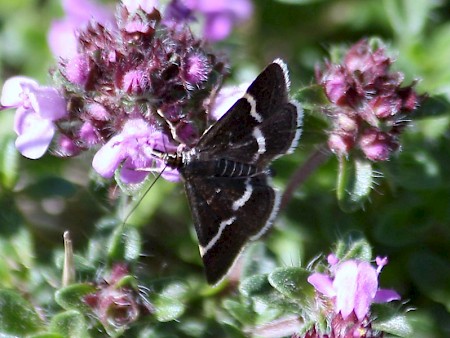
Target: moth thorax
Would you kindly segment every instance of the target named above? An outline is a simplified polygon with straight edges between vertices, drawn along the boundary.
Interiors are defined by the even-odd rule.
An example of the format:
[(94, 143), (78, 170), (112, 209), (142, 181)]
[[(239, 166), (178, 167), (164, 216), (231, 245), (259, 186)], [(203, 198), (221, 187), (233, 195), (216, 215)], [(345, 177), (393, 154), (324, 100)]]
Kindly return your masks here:
[(220, 177), (248, 177), (252, 176), (258, 172), (258, 170), (255, 166), (248, 164), (226, 159), (221, 159), (216, 161), (215, 172), (215, 176)]
[(164, 162), (170, 167), (176, 169), (180, 168), (182, 165), (182, 156), (179, 155), (181, 154), (171, 154), (167, 153), (165, 154), (164, 155)]

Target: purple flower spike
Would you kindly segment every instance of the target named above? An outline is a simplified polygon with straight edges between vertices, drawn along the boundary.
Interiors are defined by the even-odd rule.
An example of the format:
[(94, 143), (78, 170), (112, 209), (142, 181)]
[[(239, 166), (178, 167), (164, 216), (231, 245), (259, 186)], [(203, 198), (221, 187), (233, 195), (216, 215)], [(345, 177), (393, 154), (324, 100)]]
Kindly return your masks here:
[(416, 109), (423, 97), (419, 96), (413, 89), (414, 83), (406, 87), (402, 87), (403, 73), (389, 71), (393, 61), (382, 46), (374, 48), (368, 40), (361, 40), (350, 48), (346, 54), (341, 64), (326, 62), (323, 70), (316, 68), (317, 77), (330, 103), (326, 110), (329, 114), (332, 125), (328, 143), (330, 149), (340, 157), (346, 157), (355, 149), (361, 150), (357, 154), (362, 155), (369, 160), (375, 162), (388, 160), (394, 151), (400, 149), (399, 135), (407, 123), (406, 116)]
[(55, 127), (53, 122), (67, 116), (66, 101), (56, 89), (51, 87), (40, 87), (35, 80), (24, 77), (14, 77), (7, 80), (4, 85), (1, 98), (1, 104), (6, 107), (11, 108), (17, 108), (16, 112), (14, 129), (18, 136), (16, 140), (16, 148), (26, 157), (32, 159), (41, 158), (48, 148), (51, 142), (55, 132)]

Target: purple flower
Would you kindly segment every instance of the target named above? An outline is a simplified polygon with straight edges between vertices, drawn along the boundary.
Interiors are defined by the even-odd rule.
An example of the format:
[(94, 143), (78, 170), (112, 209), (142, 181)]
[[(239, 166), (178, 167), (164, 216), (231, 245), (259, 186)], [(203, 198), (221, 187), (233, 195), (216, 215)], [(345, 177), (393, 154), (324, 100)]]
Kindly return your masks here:
[(156, 0), (121, 0), (122, 3), (127, 9), (130, 13), (136, 12), (139, 8), (143, 10), (144, 12), (149, 13), (153, 12), (153, 8), (158, 7), (158, 1)]
[(215, 98), (212, 107), (211, 112), (211, 116), (213, 120), (218, 120), (231, 108), (234, 103), (244, 95), (250, 83), (244, 83), (238, 86), (228, 86), (221, 88), (218, 94)]
[(37, 82), (30, 78), (17, 76), (7, 80), (3, 86), (1, 98), (1, 104), (5, 107), (12, 108), (16, 108), (15, 122), (14, 129), (18, 136), (16, 140), (16, 148), (26, 157), (33, 159), (40, 158), (47, 150), (52, 140), (55, 133), (55, 128), (54, 121), (58, 120), (67, 116), (66, 103), (65, 99), (55, 88), (39, 86)]
[(247, 0), (218, 0), (214, 1), (206, 0), (173, 0), (169, 5), (166, 14), (167, 17), (165, 21), (169, 26), (174, 25), (181, 21), (191, 21), (195, 12), (201, 13), (205, 18), (203, 33), (204, 38), (211, 41), (217, 41), (225, 39), (231, 32), (234, 25), (249, 19), (252, 13), (253, 9), (251, 1)]
[(347, 156), (354, 148), (358, 148), (366, 158), (372, 161), (387, 161), (393, 152), (400, 148), (398, 136), (406, 124), (405, 116), (415, 110), (422, 98), (412, 89), (413, 85), (402, 87), (403, 73), (389, 71), (393, 60), (387, 56), (384, 47), (375, 47), (367, 40), (362, 40), (350, 48), (346, 54), (341, 64), (326, 63), (324, 71), (317, 69), (317, 79), (323, 87), (326, 95), (331, 104), (326, 110), (333, 124), (328, 143), (330, 149), (339, 156)]
[(177, 170), (166, 167), (162, 161), (154, 157), (153, 152), (153, 148), (165, 152), (176, 151), (176, 147), (170, 144), (168, 137), (156, 129), (141, 118), (137, 117), (128, 120), (124, 125), (121, 132), (110, 139), (95, 155), (93, 161), (93, 167), (100, 175), (107, 178), (111, 178), (116, 170), (122, 165), (120, 173), (123, 182), (129, 184), (142, 182), (147, 176), (150, 171), (160, 171), (164, 169), (162, 176), (166, 179), (172, 181), (177, 181), (179, 177)]
[(153, 306), (139, 294), (137, 289), (129, 279), (131, 275), (127, 266), (123, 263), (115, 263), (110, 274), (105, 276), (103, 282), (97, 283), (97, 292), (86, 295), (83, 299), (86, 305), (91, 309), (93, 313), (108, 331), (113, 332), (117, 330), (124, 329), (129, 325), (136, 321), (141, 316), (153, 312)]
[(314, 273), (308, 278), (308, 282), (313, 285), (318, 292), (333, 300), (335, 313), (340, 314), (345, 321), (353, 312), (361, 323), (368, 314), (371, 304), (376, 302), (381, 303), (400, 299), (400, 296), (394, 290), (379, 289), (378, 284), (378, 277), (382, 267), (387, 264), (387, 258), (382, 259), (377, 257), (376, 261), (379, 268), (375, 268), (367, 262), (356, 260), (349, 260), (336, 263), (330, 267), (331, 275), (322, 273)]
[(52, 53), (56, 56), (66, 58), (71, 58), (77, 54), (78, 42), (76, 35), (76, 31), (85, 27), (93, 17), (98, 22), (107, 26), (112, 26), (114, 18), (113, 12), (108, 8), (90, 1), (88, 0), (62, 0), (62, 5), (66, 16), (62, 19), (53, 21), (48, 34), (48, 42)]

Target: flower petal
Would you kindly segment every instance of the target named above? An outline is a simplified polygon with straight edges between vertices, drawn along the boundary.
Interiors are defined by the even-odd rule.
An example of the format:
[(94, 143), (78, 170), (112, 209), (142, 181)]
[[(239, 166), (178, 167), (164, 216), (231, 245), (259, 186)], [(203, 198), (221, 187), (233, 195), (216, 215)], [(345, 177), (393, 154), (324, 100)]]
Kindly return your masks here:
[(67, 104), (64, 98), (55, 88), (49, 87), (41, 87), (43, 86), (32, 89), (34, 90), (30, 91), (29, 97), (32, 107), (41, 118), (51, 120), (49, 121), (54, 121), (64, 117), (68, 114), (66, 108)]
[(95, 155), (93, 159), (92, 165), (94, 169), (102, 176), (106, 178), (111, 178), (114, 174), (115, 171), (123, 160), (126, 154), (121, 143), (121, 136), (115, 136), (102, 147)]
[(27, 111), (22, 116), (22, 121), (21, 132), (17, 138), (15, 143), (16, 147), (23, 156), (32, 159), (36, 159), (42, 157), (48, 148), (56, 131), (52, 122), (48, 120), (39, 118), (38, 115), (31, 111)]
[(373, 301), (376, 303), (381, 303), (390, 302), (396, 300), (400, 300), (401, 296), (394, 290), (388, 289), (379, 289), (377, 291)]
[(21, 95), (24, 91), (23, 86), (26, 85), (33, 87), (38, 86), (38, 83), (34, 80), (30, 78), (21, 76), (16, 76), (10, 78), (6, 80), (3, 86), (2, 91), (0, 102), (3, 106), (8, 107), (14, 107), (18, 106), (22, 103), (23, 99)]
[(332, 297), (336, 296), (336, 293), (333, 287), (333, 283), (331, 279), (328, 275), (320, 273), (312, 273), (307, 279), (308, 282), (313, 285), (316, 290), (328, 297)]
[(348, 317), (353, 310), (355, 305), (355, 300), (357, 289), (357, 285), (358, 265), (356, 261), (352, 260), (348, 260), (340, 264), (336, 270), (336, 274), (335, 278), (333, 282), (334, 289), (336, 290), (336, 312), (341, 312), (342, 317), (345, 319)]
[(230, 33), (232, 29), (233, 22), (233, 18), (225, 12), (224, 14), (220, 13), (221, 14), (215, 14), (207, 15), (203, 34), (206, 39), (212, 41), (217, 41), (225, 39)]
[(211, 115), (214, 120), (218, 120), (232, 107), (234, 103), (244, 95), (246, 90), (250, 84), (248, 83), (244, 83), (238, 86), (231, 86), (223, 87), (219, 92), (214, 101), (214, 104), (211, 110)]
[(377, 292), (378, 286), (378, 275), (375, 268), (367, 262), (360, 262), (358, 265), (357, 290), (355, 296), (354, 310), (357, 317), (360, 321), (365, 317), (368, 312), (370, 307)]

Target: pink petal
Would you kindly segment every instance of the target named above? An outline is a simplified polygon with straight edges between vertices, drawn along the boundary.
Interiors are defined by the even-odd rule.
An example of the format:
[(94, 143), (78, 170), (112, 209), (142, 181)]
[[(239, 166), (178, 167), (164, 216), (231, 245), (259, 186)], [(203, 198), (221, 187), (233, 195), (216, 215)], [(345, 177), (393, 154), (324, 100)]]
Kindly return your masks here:
[(332, 297), (336, 296), (336, 293), (333, 287), (333, 283), (331, 279), (328, 275), (320, 273), (312, 273), (307, 279), (308, 282), (313, 285), (316, 290), (328, 297)]
[(1, 97), (0, 101), (3, 106), (8, 107), (14, 107), (18, 106), (22, 103), (23, 99), (22, 95), (21, 95), (24, 91), (24, 85), (31, 87), (37, 87), (38, 83), (34, 80), (30, 78), (21, 76), (15, 76), (6, 80), (3, 86), (2, 91)]
[(137, 11), (139, 7), (145, 12), (150, 14), (153, 10), (153, 8), (158, 7), (158, 1), (156, 0), (122, 0), (122, 2), (130, 13), (136, 12)]
[(400, 300), (401, 298), (399, 294), (396, 291), (388, 289), (379, 289), (377, 291), (373, 301), (376, 303), (381, 303), (390, 302), (396, 300)]
[(357, 289), (355, 297), (354, 310), (356, 315), (359, 320), (362, 320), (367, 314), (375, 296), (378, 288), (378, 275), (375, 268), (367, 262), (362, 262), (358, 264)]
[(67, 104), (64, 98), (55, 88), (49, 87), (38, 87), (31, 91), (29, 97), (31, 104), (36, 112), (42, 118), (54, 121), (64, 117), (68, 114), (66, 108)]
[(78, 43), (76, 37), (74, 33), (78, 26), (78, 22), (69, 18), (65, 18), (60, 20), (54, 20), (51, 24), (48, 34), (47, 38), (49, 46), (51, 51), (55, 56), (64, 58), (68, 59), (73, 57), (77, 55), (77, 51)]
[(208, 40), (213, 41), (217, 41), (225, 39), (230, 33), (232, 29), (233, 22), (231, 17), (227, 14), (213, 14), (207, 16), (205, 25), (204, 30), (204, 37)]
[(136, 184), (141, 182), (145, 180), (149, 173), (149, 172), (141, 170), (136, 170), (136, 168), (131, 164), (131, 160), (128, 158), (124, 163), (120, 171), (120, 176), (122, 181), (126, 184)]
[(24, 115), (21, 129), (22, 133), (17, 137), (15, 145), (21, 154), (26, 157), (32, 159), (36, 159), (42, 157), (48, 148), (51, 142), (55, 132), (55, 129), (52, 122), (48, 120), (39, 118), (39, 116), (32, 112), (28, 111), (28, 114)]
[(336, 274), (335, 278), (333, 282), (334, 289), (336, 290), (336, 312), (341, 312), (343, 318), (346, 319), (350, 314), (353, 310), (355, 305), (355, 300), (357, 289), (357, 281), (358, 267), (356, 262), (352, 260), (341, 263), (336, 270)]
[(111, 178), (114, 174), (115, 171), (123, 160), (125, 155), (123, 148), (121, 144), (122, 139), (120, 136), (116, 136), (106, 143), (95, 155), (93, 159), (92, 165), (94, 169), (102, 176), (106, 178)]
[(221, 89), (218, 94), (215, 100), (211, 111), (211, 115), (214, 120), (218, 120), (232, 107), (234, 103), (244, 95), (250, 83), (244, 83), (238, 86), (228, 86)]

